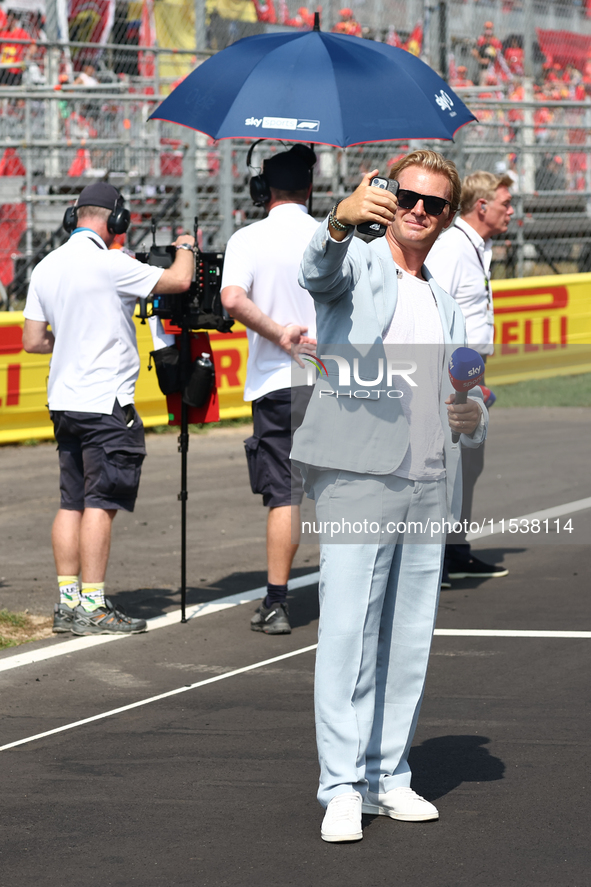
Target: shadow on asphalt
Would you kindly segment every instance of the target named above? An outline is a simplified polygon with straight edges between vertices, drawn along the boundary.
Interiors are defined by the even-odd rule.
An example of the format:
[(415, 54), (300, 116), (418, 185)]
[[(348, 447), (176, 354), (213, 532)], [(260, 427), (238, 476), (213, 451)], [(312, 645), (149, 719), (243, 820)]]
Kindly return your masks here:
[(466, 782), (478, 783), (504, 779), (505, 765), (502, 760), (494, 756), (483, 746), (491, 741), (486, 737), (479, 735), (447, 735), (426, 740), (421, 745), (411, 748), (409, 762), (413, 775), (413, 788), (421, 795), (432, 801), (447, 794)]
[[(122, 607), (136, 618), (152, 618), (180, 607), (180, 590), (167, 588), (141, 588), (114, 594), (110, 592), (109, 597), (114, 604)], [(187, 586), (187, 607), (208, 602), (263, 586), (267, 578), (266, 571), (246, 571), (232, 573), (218, 581), (215, 585), (202, 587)], [(292, 627), (299, 627), (308, 624), (318, 618), (317, 585), (297, 591), (296, 595), (290, 594), (288, 598)], [(317, 568), (304, 567), (292, 570), (291, 577), (295, 578), (314, 572)]]

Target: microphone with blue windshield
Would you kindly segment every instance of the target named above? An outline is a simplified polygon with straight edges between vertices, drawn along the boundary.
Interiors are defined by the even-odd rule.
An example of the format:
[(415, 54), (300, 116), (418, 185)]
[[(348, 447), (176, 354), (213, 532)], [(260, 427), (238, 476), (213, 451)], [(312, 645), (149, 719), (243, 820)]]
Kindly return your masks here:
[[(450, 358), (448, 368), (451, 383), (456, 393), (455, 403), (467, 403), (467, 392), (480, 383), (484, 375), (485, 367), (484, 361), (481, 355), (473, 349), (465, 347), (460, 347), (454, 351)], [(460, 437), (460, 433), (452, 431), (452, 442), (457, 443)]]

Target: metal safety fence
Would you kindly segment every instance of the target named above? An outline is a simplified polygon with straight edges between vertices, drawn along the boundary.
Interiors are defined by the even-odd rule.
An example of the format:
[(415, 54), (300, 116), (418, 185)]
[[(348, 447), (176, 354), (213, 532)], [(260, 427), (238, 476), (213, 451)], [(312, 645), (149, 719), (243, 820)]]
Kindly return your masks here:
[[(132, 250), (147, 242), (152, 217), (156, 218), (160, 242), (171, 239), (178, 228), (191, 229), (197, 215), (201, 248), (222, 250), (234, 230), (263, 216), (251, 203), (246, 157), (250, 143), (238, 139), (214, 143), (209, 138), (174, 125), (147, 119), (159, 100), (152, 96), (105, 92), (68, 94), (24, 91), (18, 96), (0, 89), (0, 275), (4, 273), (13, 306), (24, 298), (31, 268), (66, 237), (61, 225), (64, 210), (88, 182), (107, 179), (123, 192), (133, 215), (126, 246)], [(345, 149), (318, 146), (312, 211), (318, 219), (327, 214), (334, 201), (352, 191), (365, 171), (376, 167), (384, 172), (403, 153), (426, 144), (454, 160), (462, 176), (477, 169), (508, 173), (514, 180), (515, 215), (507, 234), (496, 242), (494, 252), (497, 278), (591, 270), (591, 102), (553, 103), (541, 117), (538, 102), (466, 99), (479, 120), (459, 132), (456, 142), (388, 142)], [(284, 148), (280, 142), (268, 142), (256, 147), (251, 164), (257, 169), (268, 154)]]
[[(205, 58), (237, 39), (251, 34), (311, 26), (312, 8), (298, 6), (296, 0), (99, 0), (104, 21), (85, 19), (83, 3), (46, 0), (46, 16), (18, 8), (18, 0), (7, 0), (3, 6), (18, 13), (21, 32), (0, 30), (0, 303), (6, 308), (22, 304), (32, 266), (66, 237), (60, 225), (65, 208), (87, 183), (105, 178), (121, 189), (133, 214), (125, 246), (133, 250), (148, 240), (152, 216), (156, 220), (161, 243), (198, 218), (201, 247), (220, 251), (235, 229), (263, 216), (250, 202), (246, 159), (249, 143), (237, 139), (215, 144), (206, 136), (148, 117), (171, 88)], [(445, 77), (479, 119), (459, 132), (455, 142), (392, 142), (345, 149), (317, 146), (313, 215), (322, 217), (336, 200), (354, 188), (364, 171), (377, 166), (383, 173), (400, 154), (426, 143), (455, 161), (462, 175), (481, 168), (513, 177), (515, 215), (507, 234), (495, 243), (493, 258), (497, 278), (591, 270), (591, 0), (354, 0), (346, 10), (332, 0), (320, 7), (323, 28), (381, 40), (418, 54)], [(283, 145), (268, 141), (254, 150), (253, 165), (260, 168), (263, 158)]]

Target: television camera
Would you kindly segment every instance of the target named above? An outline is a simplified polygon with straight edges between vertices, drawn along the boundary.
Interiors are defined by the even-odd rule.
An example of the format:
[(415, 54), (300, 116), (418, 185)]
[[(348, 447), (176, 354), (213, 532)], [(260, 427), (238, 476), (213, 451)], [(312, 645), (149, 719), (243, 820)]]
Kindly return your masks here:
[[(190, 289), (184, 293), (164, 294), (153, 294), (145, 299), (140, 299), (140, 315), (143, 323), (148, 316), (148, 302), (151, 303), (152, 314), (169, 321), (182, 330), (194, 331), (203, 330), (215, 330), (219, 332), (230, 332), (234, 322), (221, 303), (221, 285), (223, 262), (223, 252), (201, 252), (198, 247), (197, 217), (195, 223), (195, 273)], [(169, 268), (175, 260), (176, 250), (172, 245), (161, 246), (156, 244), (156, 223), (153, 218), (151, 225), (152, 243), (148, 252), (136, 252), (136, 258), (140, 261), (160, 268)]]
[[(148, 303), (151, 303), (151, 315), (170, 322), (180, 330), (180, 349), (174, 345), (152, 352), (160, 386), (164, 394), (181, 393), (180, 435), (178, 439), (181, 456), (181, 489), (178, 497), (181, 503), (181, 622), (186, 623), (186, 572), (187, 486), (187, 458), (189, 443), (189, 406), (202, 406), (208, 402), (215, 383), (215, 371), (209, 354), (204, 353), (193, 362), (191, 352), (191, 332), (213, 330), (224, 333), (230, 332), (234, 322), (221, 303), (221, 289), (223, 253), (201, 252), (198, 246), (198, 221), (195, 217), (194, 233), (195, 237), (195, 268), (191, 287), (185, 293), (153, 294), (139, 301), (141, 322), (145, 323), (148, 316)], [(173, 245), (162, 246), (156, 245), (156, 222), (151, 219), (152, 243), (148, 252), (135, 252), (138, 260), (157, 267), (170, 268), (176, 256), (176, 249)]]

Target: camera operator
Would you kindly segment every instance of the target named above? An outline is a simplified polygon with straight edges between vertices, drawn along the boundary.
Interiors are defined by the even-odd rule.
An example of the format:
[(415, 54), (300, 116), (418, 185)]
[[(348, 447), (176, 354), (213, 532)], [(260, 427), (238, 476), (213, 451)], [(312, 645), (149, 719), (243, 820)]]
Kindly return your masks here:
[(134, 406), (135, 385), (140, 367), (133, 317), (136, 299), (155, 293), (181, 292), (189, 289), (194, 269), (193, 236), (184, 235), (176, 239), (176, 261), (166, 270), (140, 263), (119, 250), (108, 250), (117, 235), (126, 232), (131, 218), (117, 189), (101, 181), (83, 188), (76, 205), (66, 210), (64, 225), (71, 239), (44, 258), (33, 270), (24, 313), (23, 347), (28, 353), (52, 353), (48, 384), (48, 405), (59, 450), (61, 503), (53, 525), (52, 540), (61, 601), (55, 605), (53, 631), (80, 635), (138, 633), (146, 630), (146, 621), (130, 618), (105, 599), (104, 582), (109, 555), (112, 525), (117, 510), (133, 511), (145, 452), (144, 428)]
[(315, 310), (312, 298), (298, 283), (298, 269), (304, 250), (319, 224), (308, 215), (306, 206), (312, 187), (312, 168), (316, 160), (313, 150), (302, 144), (297, 145), (264, 161), (262, 175), (251, 178), (250, 193), (256, 205), (264, 205), (268, 217), (237, 232), (229, 240), (225, 256), (222, 284), (222, 302), (230, 314), (248, 328), (249, 353), (244, 399), (252, 402), (254, 434), (245, 442), (252, 492), (263, 495), (263, 504), (269, 508), (267, 524), (267, 550), (268, 572), (267, 594), (251, 620), (251, 629), (269, 634), (289, 634), (291, 630), (286, 599), (289, 574), (298, 545), (292, 542), (292, 519), (299, 528), (299, 507), (303, 494), (300, 472), (293, 474), (289, 457), (293, 429), (303, 417), (311, 392), (306, 386), (291, 388), (291, 346), (308, 346), (312, 354), (315, 340), (305, 334), (315, 330)]

